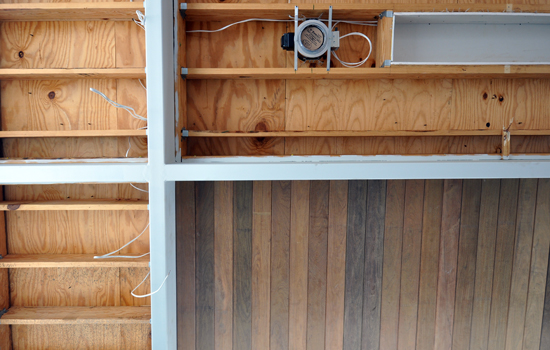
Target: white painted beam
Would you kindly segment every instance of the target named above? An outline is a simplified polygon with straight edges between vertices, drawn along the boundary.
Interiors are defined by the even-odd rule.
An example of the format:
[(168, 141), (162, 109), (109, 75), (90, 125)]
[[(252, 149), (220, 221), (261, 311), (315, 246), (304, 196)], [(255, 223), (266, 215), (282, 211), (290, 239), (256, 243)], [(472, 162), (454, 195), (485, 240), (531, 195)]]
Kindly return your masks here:
[(282, 157), (227, 157), (187, 159), (181, 164), (166, 165), (165, 172), (167, 181), (233, 181), (256, 180), (316, 180), (387, 179), (457, 179), (480, 178), (550, 178), (550, 156), (512, 156), (502, 161), (499, 156), (480, 155), (462, 156), (442, 156), (304, 156)]
[(39, 164), (4, 164), (0, 165), (0, 184), (4, 185), (29, 184), (91, 183), (142, 183), (147, 182), (147, 163), (100, 163), (78, 164)]

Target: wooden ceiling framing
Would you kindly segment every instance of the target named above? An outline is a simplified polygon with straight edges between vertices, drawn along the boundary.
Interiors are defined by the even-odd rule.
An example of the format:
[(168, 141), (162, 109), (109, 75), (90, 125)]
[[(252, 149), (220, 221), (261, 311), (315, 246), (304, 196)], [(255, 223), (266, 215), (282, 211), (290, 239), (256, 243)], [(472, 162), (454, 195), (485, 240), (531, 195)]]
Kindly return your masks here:
[[(145, 230), (141, 237), (116, 254), (138, 256), (149, 252), (148, 213), (148, 194), (135, 189), (128, 184), (59, 184), (55, 185), (3, 186), (0, 210), (0, 308), (8, 310), (0, 319), (0, 349), (65, 349), (86, 348), (151, 349), (150, 298), (135, 298), (130, 293), (149, 272), (149, 256), (133, 259), (93, 259), (97, 255), (106, 254), (119, 248)], [(138, 114), (146, 117), (146, 92), (138, 79), (145, 85), (145, 32), (131, 21), (137, 10), (144, 11), (142, 2), (66, 3), (0, 3), (0, 35), (1, 124), (0, 133), (4, 163), (42, 159), (52, 161), (69, 159), (134, 158), (147, 157), (146, 123), (133, 118), (125, 111), (114, 108), (89, 89), (95, 88), (119, 103), (131, 106)], [(145, 294), (151, 290), (148, 279), (134, 293)], [(134, 184), (147, 191), (147, 184)]]

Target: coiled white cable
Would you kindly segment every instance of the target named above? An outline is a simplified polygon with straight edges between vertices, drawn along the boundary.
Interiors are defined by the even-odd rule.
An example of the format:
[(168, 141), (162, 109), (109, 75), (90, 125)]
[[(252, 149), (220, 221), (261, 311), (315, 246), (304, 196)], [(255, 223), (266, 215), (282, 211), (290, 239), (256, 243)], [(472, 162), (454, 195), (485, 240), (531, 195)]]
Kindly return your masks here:
[(141, 11), (137, 10), (136, 12), (138, 19), (132, 19), (134, 22), (135, 23), (144, 30), (145, 30), (145, 16)]
[(142, 232), (136, 237), (130, 241), (120, 248), (112, 252), (99, 256), (94, 256), (94, 259), (118, 258), (140, 258), (150, 254), (149, 252), (139, 256), (129, 256), (117, 255), (113, 255), (126, 247), (141, 237), (145, 231), (146, 231), (149, 226), (149, 222)]
[(368, 41), (369, 45), (369, 52), (365, 59), (359, 62), (352, 63), (343, 61), (338, 57), (335, 51), (332, 51), (332, 53), (337, 60), (344, 66), (350, 68), (356, 68), (366, 63), (370, 56), (372, 52), (372, 43), (370, 39), (365, 34), (357, 32), (353, 32), (348, 34), (347, 34), (340, 37), (340, 39), (351, 36), (359, 36), (363, 37)]
[(162, 283), (158, 289), (150, 293), (143, 295), (138, 295), (134, 294), (135, 290), (141, 286), (149, 276), (150, 274), (150, 270), (140, 284), (134, 288), (131, 292), (131, 295), (137, 298), (143, 298), (154, 295), (155, 294), (160, 291), (163, 286), (165, 283), (171, 272), (170, 270), (162, 282)]
[(120, 104), (110, 99), (103, 93), (93, 88), (90, 88), (90, 92), (91, 91), (99, 95), (103, 98), (109, 103), (113, 106), (117, 108), (121, 108), (127, 111), (133, 117), (140, 120), (147, 121), (147, 118), (145, 118), (136, 113), (134, 109), (131, 107)]

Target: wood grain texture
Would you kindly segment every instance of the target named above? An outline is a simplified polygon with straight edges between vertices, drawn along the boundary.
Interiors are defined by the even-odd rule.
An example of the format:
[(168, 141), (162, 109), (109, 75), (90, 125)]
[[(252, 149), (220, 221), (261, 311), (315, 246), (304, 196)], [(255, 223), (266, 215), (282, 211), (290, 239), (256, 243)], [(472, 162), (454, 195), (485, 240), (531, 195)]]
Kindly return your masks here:
[(382, 67), (385, 60), (392, 60), (393, 34), (393, 25), (394, 17), (388, 17), (386, 16), (379, 19), (377, 29), (376, 46), (376, 67)]
[(538, 179), (521, 179), (519, 193), (517, 213), (517, 218), (512, 271), (507, 330), (506, 331), (506, 349), (519, 349), (523, 348), (523, 340), (530, 273), (531, 257), (533, 242), (534, 225), (538, 183)]
[[(372, 180), (368, 182), (367, 199), (367, 211), (365, 241), (364, 281), (363, 292), (363, 311), (362, 334), (361, 338), (362, 348), (372, 347), (374, 349), (378, 349), (380, 345), (380, 313), (382, 294), (382, 281), (384, 245), (384, 237), (386, 206), (386, 181), (382, 180)], [(404, 194), (404, 183), (399, 183), (395, 184), (389, 183), (388, 188), (392, 191), (394, 185), (399, 188)]]
[(472, 312), (472, 319), (470, 339), (470, 348), (474, 350), (483, 350), (488, 348), (488, 340), (491, 306), (491, 298), (493, 287), (493, 275), (495, 260), (495, 251), (500, 190), (500, 180), (483, 180), (482, 183), (477, 248), (474, 297)]
[(252, 317), (251, 310), (251, 297), (252, 279), (251, 275), (252, 253), (253, 199), (253, 182), (234, 182), (233, 197), (234, 201), (233, 208), (234, 219), (233, 220), (233, 260), (234, 264), (233, 277), (233, 348), (246, 350), (251, 348)]
[[(548, 268), (547, 273), (545, 287), (545, 293), (543, 311), (543, 315), (541, 335), (540, 346), (540, 350), (547, 348), (550, 344), (550, 268)], [(549, 264), (550, 266), (550, 259)]]
[(290, 271), (290, 241), (291, 219), (291, 182), (287, 181), (272, 181), (272, 216), (271, 229), (272, 233), (271, 244), (271, 257), (270, 314), (270, 350), (289, 349), (289, 293)]
[(501, 180), (500, 196), (496, 244), (495, 251), (495, 262), (493, 282), (493, 288), (491, 300), (491, 309), (489, 329), (488, 350), (504, 349), (506, 340), (506, 331), (511, 281), (513, 258), (514, 246), (518, 198), (519, 180), (513, 180)]
[(460, 216), (460, 229), (458, 247), (458, 254), (454, 319), (453, 323), (452, 350), (458, 350), (462, 349), (466, 350), (470, 350), (470, 340), (472, 321), (474, 289), (478, 236), (479, 226), (480, 206), (482, 187), (481, 180), (463, 180), (462, 202)]
[(15, 306), (10, 308), (0, 321), (1, 324), (10, 325), (61, 324), (145, 324), (150, 323), (151, 317), (150, 307), (59, 307), (21, 307)]
[(94, 255), (88, 254), (73, 254), (67, 255), (43, 254), (11, 254), (4, 255), (0, 262), (0, 268), (43, 268), (62, 267), (66, 268), (89, 267), (149, 267), (149, 256), (131, 259), (116, 258), (108, 259), (94, 259)]
[[(57, 349), (67, 350), (78, 348), (112, 348), (129, 350), (132, 349), (151, 349), (151, 326), (147, 324), (127, 325), (111, 325), (26, 325), (10, 326), (13, 330), (13, 336), (14, 348), (20, 348), (36, 350)], [(78, 337), (74, 336), (78, 333)]]
[(147, 210), (148, 201), (124, 200), (70, 200), (63, 200), (61, 201), (6, 201), (0, 202), (0, 210), (5, 211), (47, 211), (51, 210), (60, 211), (105, 210), (111, 211), (124, 210)]
[[(8, 270), (3, 268), (0, 272), (0, 310), (8, 309), (10, 307), (9, 284)], [(7, 255), (7, 236), (5, 218), (5, 214), (3, 211), (0, 215), (0, 255), (4, 257)], [(11, 350), (12, 343), (11, 338), (11, 330), (9, 326), (0, 326), (0, 349), (6, 349)], [(4, 187), (0, 185), (0, 200), (4, 200)], [(0, 144), (0, 152), (2, 148)]]
[(233, 184), (229, 182), (216, 182), (214, 185), (214, 275), (215, 297), (215, 312), (214, 332), (216, 349), (232, 349), (233, 337), (233, 269)]
[(404, 208), (407, 194), (405, 189), (407, 184), (403, 181), (390, 181), (388, 184), (386, 202), (383, 253), (383, 269), (381, 299), (380, 334), (380, 347), (383, 349), (397, 349), (397, 344), (399, 324), (400, 292), (403, 244), (404, 214)]
[(305, 349), (307, 345), (308, 297), (308, 251), (310, 200), (310, 181), (293, 181), (291, 184), (291, 198), (290, 243), (289, 310), (289, 343), (288, 348), (292, 350)]
[(443, 181), (439, 180), (427, 180), (425, 184), (422, 237), (419, 289), (418, 312), (416, 343), (416, 350), (433, 350), (435, 339), (436, 299), (437, 292), (438, 277), (440, 234), (442, 219), (443, 193)]
[(195, 318), (196, 314), (195, 301), (195, 262), (196, 244), (195, 231), (196, 227), (195, 204), (195, 182), (176, 182), (176, 245), (177, 283), (178, 339), (178, 350), (195, 350), (195, 343), (196, 339), (195, 328)]
[(451, 348), (452, 344), (454, 313), (456, 290), (458, 248), (459, 243), (460, 225), (460, 218), (462, 190), (462, 180), (444, 180), (443, 201), (441, 228), (440, 253), (438, 279), (435, 333), (435, 348), (447, 349)]
[(344, 311), (344, 330), (343, 349), (349, 350), (361, 349), (361, 342), (363, 315), (363, 294), (364, 278), (365, 256), (365, 236), (367, 216), (367, 192), (368, 185), (367, 181), (349, 181), (348, 186), (348, 208), (346, 242), (346, 255)]
[(326, 303), (327, 283), (327, 268), (328, 258), (327, 254), (328, 244), (328, 227), (330, 181), (310, 181), (309, 215), (308, 250), (308, 274), (307, 297), (307, 349), (313, 350), (325, 348)]
[(271, 269), (271, 243), (272, 237), (271, 233), (272, 217), (272, 183), (268, 181), (255, 181), (253, 185), (253, 216), (252, 239), (252, 331), (251, 349), (270, 349), (270, 287), (271, 277), (270, 273)]
[(550, 229), (550, 181), (547, 179), (538, 179), (537, 200), (535, 218), (533, 240), (530, 265), (530, 276), (529, 280), (525, 321), (525, 325), (523, 337), (523, 349), (528, 350), (532, 349), (537, 350), (541, 344), (541, 334), (544, 305), (547, 265), (550, 243), (550, 237), (547, 233)]
[(406, 182), (402, 248), (400, 294), (399, 308), (398, 339), (397, 348), (401, 350), (414, 350), (416, 347), (416, 335), (418, 311), (418, 298), (420, 271), (420, 259), (423, 217), (422, 213), (424, 200), (424, 195), (425, 181), (421, 180), (412, 180)]
[(327, 250), (327, 285), (326, 308), (326, 323), (325, 350), (342, 350), (343, 346), (344, 305), (345, 285), (345, 269), (346, 243), (348, 192), (348, 181), (330, 181), (329, 208)]
[(31, 4), (22, 4), (25, 2), (38, 2), (36, 1), (19, 1), (20, 3), (13, 3), (17, 1), (3, 0), (2, 3), (11, 3), (0, 6), (0, 19), (4, 21), (41, 21), (45, 20), (52, 21), (83, 20), (128, 20), (136, 16), (134, 11), (139, 10), (143, 12), (143, 3), (138, 2), (134, 3), (124, 2), (102, 2), (89, 4), (77, 3), (81, 1), (73, 1), (73, 3), (53, 3)]
[(195, 195), (196, 201), (196, 254), (195, 258), (196, 278), (195, 286), (196, 308), (196, 347), (202, 349), (215, 349), (215, 311), (214, 254), (214, 183), (210, 182), (197, 182)]

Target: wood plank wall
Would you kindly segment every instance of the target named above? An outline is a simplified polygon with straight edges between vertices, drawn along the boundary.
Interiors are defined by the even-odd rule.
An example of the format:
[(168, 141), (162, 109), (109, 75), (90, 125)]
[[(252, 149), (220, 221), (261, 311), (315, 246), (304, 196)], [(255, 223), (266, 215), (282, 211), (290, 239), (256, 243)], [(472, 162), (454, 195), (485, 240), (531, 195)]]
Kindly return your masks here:
[[(442, 130), (486, 130), (499, 131), (510, 126), (511, 130), (550, 129), (550, 101), (546, 96), (550, 86), (549, 79), (452, 79), (410, 80), (187, 80), (187, 104), (181, 107), (187, 111), (187, 128), (191, 130), (242, 131), (325, 131), (334, 130), (419, 131)], [(188, 138), (187, 156), (257, 155), (432, 154), (502, 154), (500, 136), (456, 136), (452, 137), (328, 137), (247, 138), (243, 139), (219, 138)], [(293, 66), (292, 53), (280, 49), (280, 37), (286, 32), (292, 31), (292, 24), (263, 22), (254, 22), (237, 25), (218, 33), (188, 33), (186, 37), (187, 57), (186, 68), (280, 68)], [(511, 136), (511, 153), (550, 153), (550, 136)], [(368, 54), (369, 48), (365, 40), (359, 37), (349, 37), (342, 40), (337, 54), (345, 61), (358, 62)], [(372, 67), (376, 53), (376, 28), (339, 23), (340, 34), (358, 31), (370, 36), (374, 48), (370, 60), (362, 67)], [(187, 30), (219, 29), (229, 22), (187, 22)], [(515, 1), (491, 0), (486, 3), (542, 4), (547, 1), (519, 0)], [(291, 3), (336, 3), (331, 0), (292, 0)], [(230, 2), (288, 3), (281, 0), (255, 1), (237, 1)], [(436, 0), (427, 2), (457, 4), (456, 0)], [(342, 0), (337, 3), (368, 3), (372, 1), (352, 1)], [(426, 1), (407, 0), (399, 2), (425, 4)], [(333, 58), (330, 63), (335, 67), (342, 66)], [(191, 0), (190, 2), (219, 2), (206, 0)], [(469, 1), (457, 0), (467, 8)], [(373, 1), (380, 3), (391, 1)]]
[(235, 349), (368, 349), (459, 350), (476, 349), (545, 350), (550, 348), (550, 285), (547, 274), (550, 239), (550, 179), (511, 179), (504, 180), (320, 181), (226, 182), (180, 182), (177, 186), (178, 348), (182, 350)]

